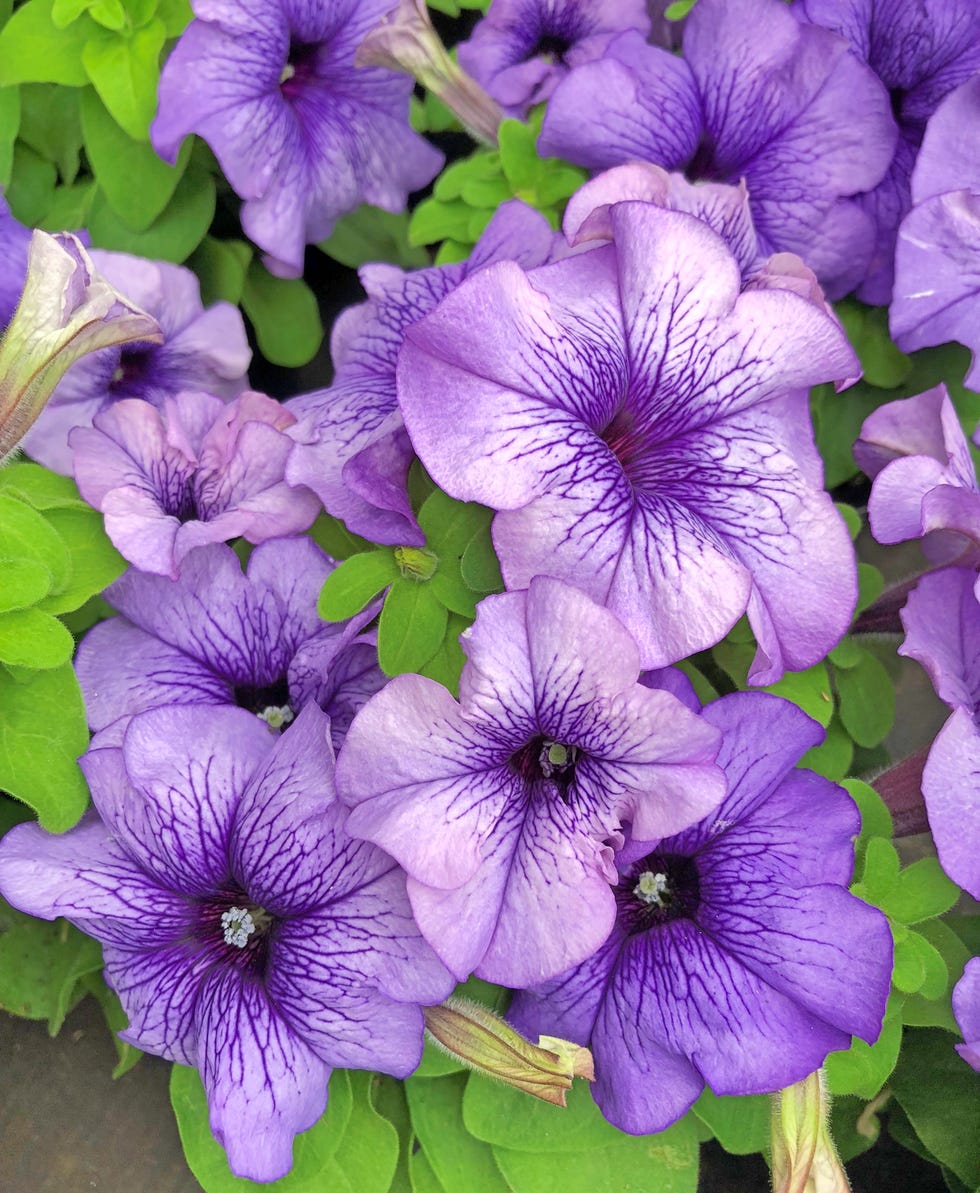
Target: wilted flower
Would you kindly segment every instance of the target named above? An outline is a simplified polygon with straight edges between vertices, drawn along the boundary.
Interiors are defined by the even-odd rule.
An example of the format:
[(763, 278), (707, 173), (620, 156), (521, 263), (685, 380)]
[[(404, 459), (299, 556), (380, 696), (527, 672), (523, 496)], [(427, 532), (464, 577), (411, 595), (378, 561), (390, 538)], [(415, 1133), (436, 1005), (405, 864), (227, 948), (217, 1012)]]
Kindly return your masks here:
[(159, 86), (159, 110), (151, 130), (152, 143), (163, 158), (174, 161), (183, 137), (195, 131), (212, 147), (229, 182), (245, 201), (241, 210), (242, 227), (269, 256), (269, 267), (287, 276), (301, 273), (305, 244), (326, 239), (338, 217), (367, 202), (391, 211), (403, 211), (408, 193), (427, 184), (439, 170), (443, 156), (408, 127), (408, 104), (413, 82), (389, 70), (355, 67), (354, 55), (363, 38), (389, 11), (396, 0), (324, 0), (316, 5), (297, 0), (272, 0), (258, 5), (229, 0), (196, 0), (197, 13), (164, 66)]
[(18, 825), (0, 841), (0, 891), (14, 906), (45, 919), (63, 916), (103, 943), (106, 975), (130, 1020), (122, 1038), (145, 1050), (199, 1069), (207, 1092), (211, 1126), (237, 1175), (269, 1182), (290, 1168), (293, 1137), (323, 1115), (332, 1067), (377, 1069), (404, 1078), (419, 1064), (423, 1044), (422, 1004), (442, 1001), (453, 982), (418, 933), (406, 900), (404, 875), (380, 849), (350, 839), (342, 827), (345, 812), (334, 798), (327, 718), (311, 704), (284, 735), (274, 738), (257, 718), (239, 709), (169, 708), (142, 713), (130, 723), (120, 748), (95, 749), (82, 762), (97, 811), (63, 836), (50, 836), (34, 824)]
[(850, 1193), (850, 1186), (829, 1132), (829, 1100), (822, 1071), (818, 1070), (802, 1080), (774, 1095), (771, 1119), (771, 1162), (774, 1193)]
[(714, 813), (681, 834), (654, 841), (634, 837), (617, 854), (616, 919), (609, 937), (589, 960), (554, 980), (516, 995), (507, 1017), (526, 1035), (545, 1029), (591, 1048), (595, 1064), (594, 1098), (609, 1122), (634, 1135), (658, 1132), (683, 1115), (707, 1083), (719, 1095), (771, 1092), (801, 1080), (822, 1064), (828, 1052), (849, 1047), (852, 1032), (872, 1043), (881, 1031), (892, 971), (892, 939), (886, 916), (848, 893), (860, 815), (843, 789), (794, 764), (823, 737), (820, 727), (792, 704), (763, 693), (737, 693), (708, 704), (702, 718), (723, 732), (718, 760), (728, 777), (729, 792)]
[(52, 236), (37, 230), (31, 242), (26, 280), (20, 301), (0, 341), (0, 462), (17, 446), (39, 416), (65, 371), (87, 353), (137, 340), (160, 344), (161, 332), (153, 318), (124, 298), (97, 272), (78, 239), (68, 233)]
[(283, 473), (293, 443), (286, 433), (296, 419), (273, 399), (249, 391), (227, 404), (212, 395), (187, 391), (165, 399), (160, 410), (141, 399), (123, 399), (95, 416), (92, 428), (76, 428), (70, 435), (76, 481), (83, 498), (104, 514), (106, 531), (121, 554), (140, 570), (177, 579), (182, 559), (196, 546), (242, 536), (252, 543), (305, 530), (315, 518), (320, 506), (313, 492), (287, 484)]
[(103, 594), (122, 616), (98, 623), (81, 642), (75, 663), (90, 727), (98, 732), (113, 724), (116, 738), (121, 732), (119, 719), (150, 708), (178, 704), (244, 707), (274, 729), (290, 724), (306, 703), (315, 702), (329, 715), (334, 746), (338, 749), (354, 714), (386, 680), (378, 665), (374, 635), (363, 630), (375, 611), (372, 607), (348, 623), (326, 623), (316, 615), (317, 596), (333, 564), (308, 537), (269, 540), (253, 550), (244, 575), (236, 554), (222, 543), (195, 548), (183, 561), (178, 581), (130, 569)]
[(689, 825), (717, 805), (725, 786), (713, 761), (718, 734), (671, 695), (638, 684), (639, 662), (635, 644), (616, 618), (577, 590), (551, 579), (535, 578), (528, 591), (486, 597), (463, 641), (468, 657), (461, 679), (459, 704), (442, 685), (417, 675), (399, 675), (367, 703), (352, 723), (338, 761), (338, 793), (353, 808), (347, 829), (376, 843), (399, 860), (409, 874), (409, 894), (420, 928), (447, 965), (462, 979), (472, 973), (514, 987), (536, 983), (587, 957), (607, 937), (615, 916), (611, 842), (618, 840), (624, 820), (651, 837)]

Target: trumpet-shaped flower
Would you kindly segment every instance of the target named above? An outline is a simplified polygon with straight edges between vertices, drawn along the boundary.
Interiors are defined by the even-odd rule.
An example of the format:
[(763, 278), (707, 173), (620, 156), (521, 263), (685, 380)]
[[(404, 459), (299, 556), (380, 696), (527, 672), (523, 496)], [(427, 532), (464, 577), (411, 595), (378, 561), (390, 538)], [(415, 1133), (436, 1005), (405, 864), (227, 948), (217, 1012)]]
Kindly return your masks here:
[(440, 1002), (453, 981), (417, 932), (406, 897), (404, 876), (390, 858), (370, 844), (351, 840), (342, 827), (345, 811), (335, 800), (327, 717), (309, 705), (286, 734), (273, 738), (262, 723), (244, 710), (176, 708), (149, 711), (133, 718), (119, 747), (92, 750), (82, 761), (97, 811), (63, 836), (51, 836), (33, 824), (17, 826), (0, 841), (0, 891), (14, 906), (45, 919), (63, 916), (103, 944), (106, 974), (130, 1020), (122, 1038), (144, 1050), (199, 1068), (207, 1094), (212, 1131), (227, 1150), (233, 1173), (255, 1180), (276, 1180), (290, 1169), (293, 1135), (313, 1125), (326, 1108), (328, 1080), (332, 1067), (369, 1068), (407, 1077), (422, 1057), (424, 1003)]
[(333, 743), (338, 749), (354, 714), (386, 680), (379, 668), (373, 634), (362, 632), (374, 613), (373, 607), (348, 623), (326, 623), (316, 615), (317, 596), (333, 564), (308, 537), (269, 540), (253, 550), (244, 575), (235, 552), (221, 543), (198, 548), (184, 559), (178, 581), (130, 569), (104, 593), (121, 616), (98, 623), (81, 642), (75, 663), (90, 727), (99, 732), (115, 722), (117, 738), (125, 718), (149, 708), (175, 704), (243, 707), (275, 729), (290, 724), (306, 703), (315, 702), (329, 715)]
[(592, 958), (549, 983), (518, 993), (507, 1017), (526, 1035), (543, 1029), (591, 1048), (595, 1066), (594, 1096), (605, 1117), (634, 1135), (660, 1131), (687, 1111), (706, 1083), (719, 1095), (772, 1092), (804, 1079), (834, 1050), (848, 1047), (853, 1033), (872, 1043), (881, 1029), (891, 978), (893, 940), (886, 917), (847, 892), (860, 816), (844, 790), (794, 763), (822, 738), (820, 727), (789, 703), (763, 693), (739, 693), (707, 705), (702, 717), (724, 734), (718, 760), (728, 777), (729, 792), (715, 812), (685, 832), (657, 841), (633, 839), (616, 855), (616, 920), (608, 937)]
[(661, 667), (714, 644), (747, 611), (761, 646), (752, 678), (771, 683), (788, 667), (805, 668), (824, 656), (846, 630), (856, 597), (855, 571), (848, 533), (824, 491), (803, 389), (815, 382), (857, 374), (857, 362), (842, 332), (820, 305), (783, 287), (781, 278), (743, 291), (740, 265), (723, 241), (701, 220), (647, 203), (613, 203), (606, 216), (615, 242), (526, 272), (511, 262), (498, 263), (469, 278), (407, 332), (397, 371), (399, 401), (413, 445), (435, 481), (453, 497), (494, 507), (493, 539), (508, 588), (523, 588), (538, 573), (574, 583), (616, 613), (638, 641), (643, 667)]
[(408, 891), (420, 928), (447, 965), (462, 979), (471, 973), (515, 987), (536, 983), (589, 956), (607, 936), (615, 918), (611, 843), (619, 839), (624, 820), (651, 837), (691, 824), (717, 804), (725, 787), (713, 760), (718, 733), (666, 692), (638, 684), (639, 660), (634, 642), (616, 618), (577, 590), (551, 579), (535, 578), (528, 591), (486, 597), (463, 641), (467, 654), (458, 704), (443, 686), (417, 675), (398, 676), (364, 706), (351, 725), (338, 761), (338, 793), (352, 808), (348, 830), (375, 842), (398, 859), (409, 874)]

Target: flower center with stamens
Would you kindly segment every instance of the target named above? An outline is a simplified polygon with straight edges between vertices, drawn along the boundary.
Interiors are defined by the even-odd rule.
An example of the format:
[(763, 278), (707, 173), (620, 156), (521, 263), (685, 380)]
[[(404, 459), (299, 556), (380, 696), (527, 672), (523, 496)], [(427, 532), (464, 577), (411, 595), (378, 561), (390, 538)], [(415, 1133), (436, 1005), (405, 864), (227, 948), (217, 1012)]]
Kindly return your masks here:
[(252, 916), (246, 908), (232, 907), (223, 913), (221, 917), (221, 925), (223, 929), (225, 943), (240, 948), (244, 948), (248, 942), (249, 937), (255, 932), (256, 927)]
[(643, 902), (661, 907), (666, 906), (669, 902), (669, 884), (666, 876), (663, 872), (653, 873), (650, 869), (642, 872), (636, 885), (633, 889), (634, 895)]
[(614, 891), (617, 904), (617, 916), (622, 927), (631, 935), (643, 932), (674, 920), (695, 918), (701, 899), (699, 874), (695, 858), (677, 854), (656, 852), (644, 858), (628, 872), (624, 874)]
[(272, 730), (278, 730), (293, 721), (295, 715), (291, 707), (287, 704), (281, 706), (269, 705), (255, 715), (267, 723)]
[(513, 754), (509, 760), (510, 768), (530, 785), (546, 780), (558, 787), (561, 798), (567, 801), (567, 792), (574, 779), (576, 764), (582, 752), (577, 746), (541, 735), (533, 739)]

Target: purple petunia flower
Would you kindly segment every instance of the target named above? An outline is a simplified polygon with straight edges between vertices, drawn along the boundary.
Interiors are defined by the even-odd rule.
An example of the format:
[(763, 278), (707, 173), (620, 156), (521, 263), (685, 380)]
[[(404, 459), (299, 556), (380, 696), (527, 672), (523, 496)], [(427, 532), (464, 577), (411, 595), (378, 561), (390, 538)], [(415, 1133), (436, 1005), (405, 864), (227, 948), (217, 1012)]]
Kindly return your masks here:
[(97, 811), (63, 836), (50, 836), (34, 824), (18, 825), (0, 841), (0, 891), (16, 907), (45, 919), (63, 916), (103, 943), (106, 974), (130, 1020), (122, 1038), (147, 1051), (199, 1068), (207, 1092), (212, 1130), (225, 1147), (234, 1173), (256, 1180), (274, 1180), (289, 1171), (293, 1136), (312, 1125), (324, 1111), (332, 1067), (369, 1068), (406, 1077), (420, 1062), (423, 1040), (422, 1004), (440, 1002), (453, 982), (419, 934), (408, 907), (404, 877), (388, 856), (367, 843), (352, 841), (342, 828), (344, 811), (334, 797), (327, 717), (309, 705), (286, 734), (275, 739), (256, 718), (240, 709), (158, 709), (132, 719), (120, 748), (95, 749), (82, 760)]
[(812, 268), (832, 298), (840, 297), (863, 278), (870, 256), (875, 226), (852, 197), (877, 185), (891, 162), (897, 133), (886, 92), (874, 73), (849, 50), (846, 41), (817, 26), (800, 23), (780, 0), (699, 0), (686, 22), (682, 58), (644, 42), (639, 33), (623, 33), (608, 46), (602, 60), (574, 68), (559, 85), (547, 105), (539, 149), (597, 170), (639, 158), (685, 172), (690, 179), (747, 184), (763, 255), (784, 251), (796, 253)]
[(811, 772), (793, 767), (803, 753), (822, 739), (821, 729), (792, 704), (761, 693), (739, 693), (706, 706), (702, 717), (724, 733), (718, 760), (728, 776), (729, 792), (715, 812), (686, 832), (654, 842), (633, 838), (617, 855), (616, 920), (608, 939), (589, 961), (545, 985), (516, 995), (508, 1017), (524, 1034), (543, 1029), (592, 1048), (595, 1064), (594, 1096), (605, 1117), (625, 1132), (644, 1134), (662, 1130), (686, 1111), (707, 1083), (716, 1093), (736, 1095), (774, 1091), (807, 1077), (834, 1050), (849, 1047), (852, 1032), (872, 1043), (881, 1029), (891, 978), (892, 940), (886, 917), (847, 892), (860, 816), (844, 790)]
[(820, 25), (846, 38), (856, 53), (874, 70), (888, 91), (899, 132), (892, 163), (879, 185), (856, 201), (875, 220), (876, 244), (867, 274), (858, 291), (858, 297), (869, 303), (884, 304), (891, 299), (897, 228), (910, 206), (910, 178), (929, 118), (945, 96), (980, 69), (980, 7), (972, 0), (807, 0), (799, 0), (794, 9), (799, 17)]
[(922, 776), (922, 792), (939, 859), (949, 878), (980, 899), (980, 856), (976, 847), (980, 837), (980, 582), (975, 568), (949, 567), (921, 577), (900, 616), (907, 635), (898, 653), (916, 659), (928, 673), (938, 696), (954, 711), (932, 743)]
[(980, 1071), (980, 956), (968, 962), (962, 977), (953, 990), (952, 1003), (957, 1022), (964, 1037), (965, 1043), (955, 1046), (961, 1057), (975, 1069)]
[(121, 554), (140, 570), (177, 579), (183, 558), (196, 546), (242, 536), (253, 543), (306, 530), (321, 508), (315, 494), (284, 481), (284, 472), (292, 441), (285, 432), (296, 419), (273, 399), (248, 391), (228, 404), (209, 394), (185, 392), (164, 400), (161, 410), (139, 399), (125, 399), (96, 415), (92, 428), (77, 428), (71, 433), (75, 478), (84, 499), (104, 514), (106, 532)]
[(367, 32), (394, 6), (394, 0), (194, 0), (194, 19), (165, 64), (161, 77), (159, 110), (150, 132), (155, 149), (172, 162), (185, 135), (196, 131), (212, 147), (230, 184), (245, 201), (241, 211), (242, 227), (269, 256), (269, 267), (286, 276), (302, 272), (304, 245), (327, 238), (337, 218), (366, 202), (394, 212), (404, 210), (408, 193), (427, 184), (440, 169), (443, 155), (409, 129), (407, 112), (412, 80), (386, 69), (354, 67), (354, 53)]
[(607, 936), (614, 917), (612, 848), (626, 819), (652, 837), (691, 824), (718, 803), (725, 786), (713, 762), (718, 734), (672, 696), (637, 683), (639, 663), (635, 645), (618, 620), (577, 590), (550, 579), (535, 578), (528, 591), (487, 597), (478, 607), (476, 623), (462, 638), (468, 658), (461, 677), (459, 704), (442, 685), (416, 675), (398, 676), (368, 702), (352, 723), (337, 763), (338, 794), (352, 807), (348, 831), (378, 843), (407, 869), (411, 904), (423, 933), (457, 977), (478, 976), (515, 987), (537, 983), (588, 956)]
[(397, 406), (395, 377), (396, 361), (408, 327), (430, 311), (469, 275), (498, 260), (512, 259), (529, 268), (549, 261), (561, 252), (562, 242), (540, 214), (518, 200), (502, 204), (465, 262), (405, 272), (391, 265), (375, 264), (362, 268), (360, 275), (370, 300), (345, 311), (333, 326), (331, 349), (336, 372), (332, 386), (290, 400), (286, 406), (300, 421), (291, 435), (298, 441), (287, 464), (286, 477), (291, 484), (303, 484), (317, 493), (329, 513), (343, 520), (351, 530), (381, 544), (421, 546), (425, 540), (413, 514), (407, 491), (407, 475), (414, 453)]
[(874, 482), (868, 504), (870, 526), (876, 541), (890, 544), (927, 536), (922, 546), (933, 562), (980, 562), (980, 492), (968, 443), (944, 384), (921, 394), (882, 405), (866, 419), (854, 448), (855, 460)]
[(609, 42), (618, 34), (632, 29), (646, 38), (651, 24), (644, 0), (493, 0), (486, 17), (477, 23), (469, 40), (458, 45), (459, 64), (500, 104), (506, 115), (523, 119), (531, 106), (547, 100), (570, 68), (601, 58)]
[(904, 352), (953, 340), (968, 346), (974, 355), (965, 380), (967, 387), (980, 388), (980, 162), (980, 140), (975, 133), (980, 117), (980, 74), (948, 96), (931, 119), (912, 178), (913, 207), (899, 229), (896, 253), (894, 300), (890, 312), (892, 334)]
[(615, 242), (527, 272), (512, 263), (498, 263), (471, 277), (407, 333), (398, 364), (399, 401), (414, 448), (437, 483), (453, 497), (495, 508), (493, 539), (508, 588), (522, 588), (538, 573), (575, 583), (611, 609), (638, 640), (643, 667), (663, 666), (715, 644), (746, 611), (761, 645), (752, 678), (764, 684), (821, 659), (846, 630), (855, 601), (855, 571), (849, 535), (824, 491), (803, 389), (818, 381), (856, 374), (857, 362), (841, 330), (821, 307), (781, 287), (742, 290), (741, 269), (724, 243), (700, 220), (645, 203), (626, 202), (608, 211)]
[(254, 548), (244, 575), (235, 552), (221, 543), (198, 548), (183, 559), (179, 581), (130, 570), (106, 590), (105, 597), (122, 615), (97, 624), (80, 643), (75, 664), (91, 729), (101, 731), (115, 722), (114, 743), (126, 724), (118, 720), (148, 709), (171, 704), (244, 707), (274, 728), (289, 724), (306, 703), (315, 702), (329, 715), (334, 746), (338, 749), (354, 714), (386, 680), (378, 666), (374, 635), (362, 631), (375, 612), (373, 608), (347, 623), (324, 623), (316, 613), (317, 596), (333, 564), (309, 538), (272, 539)]
[(25, 450), (45, 466), (69, 476), (72, 471), (72, 454), (68, 444), (69, 433), (75, 426), (91, 427), (94, 416), (121, 398), (140, 398), (159, 407), (165, 398), (185, 389), (200, 389), (229, 400), (243, 391), (251, 355), (240, 311), (229, 303), (219, 302), (205, 309), (201, 302), (199, 284), (191, 270), (163, 262), (150, 261), (124, 254), (92, 250), (92, 260), (99, 272), (118, 290), (155, 319), (163, 335), (163, 342), (142, 341), (103, 350), (72, 367), (55, 391), (45, 411), (25, 441)]

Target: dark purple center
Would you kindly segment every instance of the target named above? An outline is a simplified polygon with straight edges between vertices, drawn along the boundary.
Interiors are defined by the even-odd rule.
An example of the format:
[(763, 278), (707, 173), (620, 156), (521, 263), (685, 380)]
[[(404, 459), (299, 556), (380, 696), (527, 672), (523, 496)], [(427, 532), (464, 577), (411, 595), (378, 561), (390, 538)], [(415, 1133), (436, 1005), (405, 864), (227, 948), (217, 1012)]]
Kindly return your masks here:
[(555, 785), (561, 798), (567, 802), (569, 788), (574, 780), (576, 763), (580, 752), (577, 747), (540, 735), (530, 741), (513, 754), (509, 760), (509, 767), (529, 785), (547, 782)]
[(663, 852), (654, 852), (635, 864), (621, 879), (614, 891), (619, 923), (631, 936), (675, 920), (695, 918), (700, 902), (700, 885), (696, 859), (688, 856)]
[(152, 377), (155, 359), (157, 352), (155, 346), (145, 346), (133, 345), (121, 350), (119, 362), (110, 380), (109, 389), (112, 396), (117, 398), (132, 397), (142, 397), (145, 386)]
[(294, 99), (301, 93), (308, 82), (317, 76), (317, 56), (320, 48), (319, 44), (308, 44), (295, 42), (290, 45), (289, 54), (280, 79), (280, 91), (286, 99)]
[(716, 154), (716, 147), (713, 137), (705, 130), (690, 161), (684, 171), (685, 178), (690, 182), (705, 181), (728, 181), (727, 176), (718, 164)]
[(631, 480), (636, 468), (642, 461), (646, 446), (647, 435), (643, 426), (638, 424), (633, 413), (629, 408), (623, 407), (616, 413), (611, 421), (601, 433), (601, 437), (620, 462), (624, 471)]
[(286, 676), (282, 675), (265, 685), (237, 685), (234, 689), (234, 699), (237, 706), (257, 714), (261, 714), (270, 707), (279, 708), (289, 707), (290, 695)]
[(246, 893), (233, 882), (228, 887), (206, 900), (200, 901), (196, 936), (199, 942), (222, 963), (234, 965), (260, 975), (264, 972), (267, 960), (269, 940), (277, 921), (274, 917), (252, 901)]

